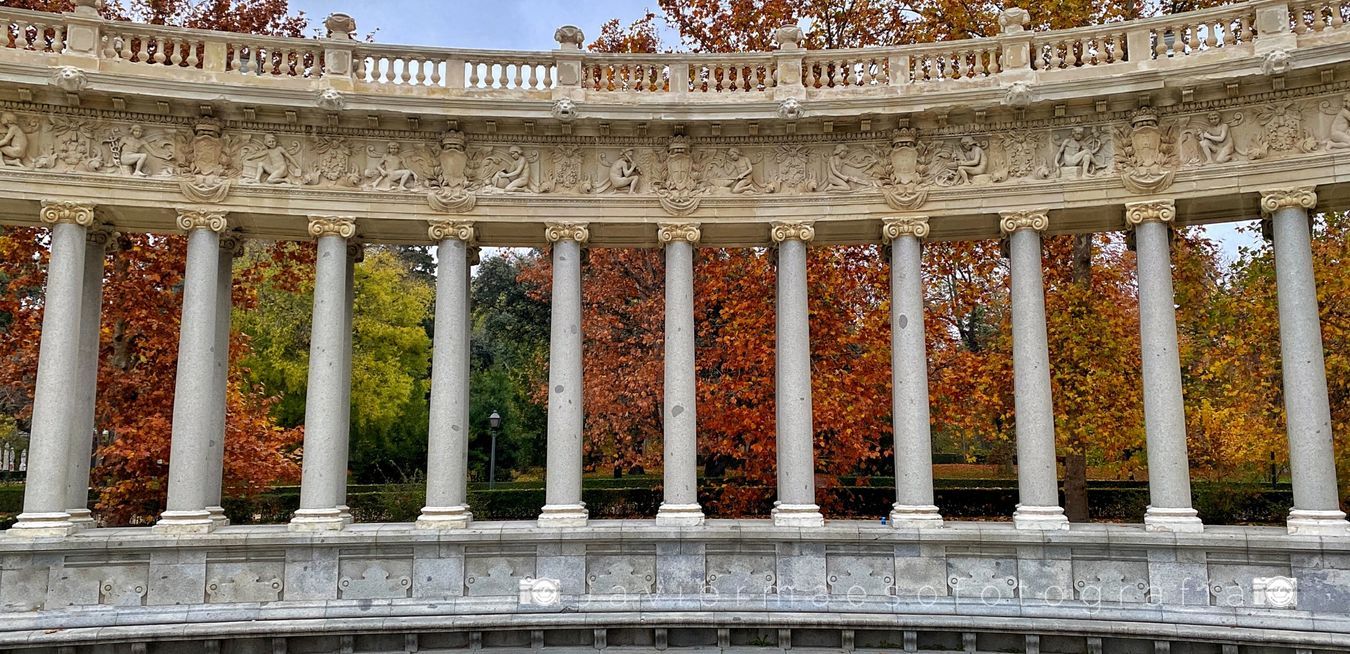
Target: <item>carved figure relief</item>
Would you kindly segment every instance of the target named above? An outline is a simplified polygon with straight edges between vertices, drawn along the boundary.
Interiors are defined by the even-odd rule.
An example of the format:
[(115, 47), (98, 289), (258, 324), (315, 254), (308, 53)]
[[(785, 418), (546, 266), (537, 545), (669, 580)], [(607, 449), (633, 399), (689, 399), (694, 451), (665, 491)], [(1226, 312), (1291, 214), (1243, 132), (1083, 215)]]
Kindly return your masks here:
[(733, 194), (751, 194), (770, 191), (770, 186), (761, 182), (756, 174), (756, 164), (761, 162), (761, 158), (753, 158), (738, 147), (731, 147), (723, 151), (716, 151), (703, 166), (711, 185), (717, 189)]
[(486, 190), (493, 192), (502, 192), (506, 193), (530, 191), (539, 192), (536, 180), (539, 178), (538, 169), (539, 154), (537, 150), (527, 151), (520, 147), (512, 145), (507, 149), (505, 157), (495, 154), (488, 156), (489, 177), (486, 178)]
[(880, 163), (879, 158), (869, 152), (854, 152), (848, 146), (841, 144), (834, 147), (826, 163), (825, 184), (823, 190), (827, 192), (846, 192), (858, 189), (877, 186), (876, 182), (867, 176), (869, 171)]
[(1103, 150), (1104, 143), (1095, 130), (1090, 131), (1083, 127), (1074, 127), (1064, 139), (1058, 144), (1054, 161), (1058, 171), (1058, 176), (1063, 179), (1072, 179), (1089, 177), (1107, 168)]
[(4, 135), (0, 137), (0, 166), (14, 166), (23, 167), (29, 144), (29, 134), (20, 126), (18, 118), (11, 112), (2, 112), (0, 116), (0, 129), (4, 130)]
[[(1350, 93), (1342, 99), (1342, 105), (1336, 113), (1331, 125), (1326, 146), (1330, 150), (1350, 148)], [(1323, 111), (1330, 102), (1323, 101)]]
[(396, 190), (411, 191), (418, 180), (418, 175), (405, 163), (401, 145), (397, 142), (388, 142), (382, 155), (374, 146), (367, 146), (368, 162), (375, 161), (374, 167), (366, 171), (366, 177), (371, 180), (370, 187), (375, 190)]
[(610, 192), (626, 192), (633, 195), (638, 192), (642, 174), (635, 160), (635, 154), (632, 148), (624, 149), (612, 163), (606, 154), (600, 153), (599, 159), (601, 166), (606, 171), (606, 177), (598, 184), (594, 186), (593, 191), (597, 193)]
[(986, 144), (982, 144), (973, 137), (965, 136), (960, 141), (958, 146), (951, 151), (942, 153), (942, 158), (951, 162), (937, 180), (940, 185), (949, 186), (964, 184), (985, 184), (993, 182), (993, 176), (989, 174), (990, 160)]
[(41, 169), (54, 169), (60, 172), (100, 172), (105, 165), (94, 137), (96, 125), (93, 120), (66, 116), (53, 116), (51, 120), (51, 139), (44, 151), (34, 162), (34, 167)]
[(246, 181), (259, 184), (291, 184), (298, 183), (301, 177), (300, 172), (301, 167), (297, 157), (300, 151), (300, 143), (293, 140), (289, 146), (283, 147), (275, 134), (266, 133), (260, 143), (255, 141), (245, 144), (242, 149), (244, 177)]
[(1028, 129), (1015, 129), (1004, 133), (999, 141), (1006, 161), (1006, 179), (1044, 179), (1049, 177), (1049, 170), (1042, 162), (1040, 154), (1042, 142), (1036, 133)]
[(1243, 122), (1242, 112), (1235, 112), (1231, 121), (1225, 122), (1220, 112), (1212, 111), (1205, 115), (1203, 124), (1190, 127), (1182, 131), (1180, 138), (1184, 164), (1192, 166), (1216, 163), (1227, 163), (1233, 160), (1237, 151), (1232, 129)]
[[(118, 126), (111, 129), (108, 137), (105, 141), (121, 174), (142, 177), (147, 176), (150, 162), (160, 164), (170, 161), (174, 158), (172, 142), (166, 138), (147, 138), (144, 126), (137, 124), (132, 124), (125, 135)], [(166, 173), (172, 172), (167, 168), (163, 168), (161, 172)]]
[(1132, 116), (1129, 130), (1117, 127), (1116, 136), (1120, 152), (1116, 165), (1125, 186), (1135, 193), (1151, 193), (1160, 191), (1170, 186), (1174, 178), (1176, 161), (1173, 127), (1164, 128), (1160, 126), (1158, 114), (1150, 107), (1139, 108)]

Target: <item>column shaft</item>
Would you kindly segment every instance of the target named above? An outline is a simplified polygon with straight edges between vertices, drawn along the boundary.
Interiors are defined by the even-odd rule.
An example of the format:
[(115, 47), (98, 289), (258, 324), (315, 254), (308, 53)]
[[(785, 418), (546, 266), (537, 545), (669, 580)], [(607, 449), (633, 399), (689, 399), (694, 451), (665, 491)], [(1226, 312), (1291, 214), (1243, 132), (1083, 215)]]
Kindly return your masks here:
[[(1305, 194), (1289, 194), (1271, 210), (1277, 287), (1283, 386), (1294, 502), (1287, 524), (1291, 533), (1347, 535), (1347, 524), (1339, 503), (1328, 392), (1315, 279), (1312, 260), (1310, 223), (1307, 210), (1316, 204), (1310, 188)], [(1269, 209), (1275, 196), (1265, 195), (1262, 207)]]
[[(1017, 225), (1009, 230), (1005, 216), (1004, 232), (1009, 234), (1014, 378), (1016, 446), (1018, 459), (1019, 505), (1014, 514), (1014, 525), (1021, 529), (1065, 529), (1069, 526), (1058, 501), (1056, 452), (1042, 272), (1042, 254), (1039, 227)], [(1045, 221), (1044, 214), (1034, 214), (1024, 219)]]
[(1175, 299), (1172, 283), (1168, 224), (1174, 213), (1172, 202), (1127, 204), (1127, 220), (1135, 226), (1137, 273), (1139, 297), (1142, 375), (1150, 501), (1144, 520), (1148, 531), (1203, 531), (1203, 526), (1192, 507), (1183, 396), (1175, 316)]
[(779, 466), (778, 503), (773, 512), (774, 524), (789, 526), (822, 526), (824, 520), (815, 501), (814, 437), (811, 394), (811, 364), (807, 280), (807, 243), (814, 232), (810, 225), (799, 225), (795, 233), (778, 240), (776, 331), (776, 435)]
[(101, 311), (105, 258), (109, 233), (102, 230), (91, 230), (88, 235), (84, 260), (79, 335), (79, 398), (75, 423), (72, 428), (71, 456), (67, 489), (68, 507), (72, 522), (81, 527), (93, 527), (94, 521), (89, 506), (90, 469), (95, 437), (95, 408), (99, 367)]
[(892, 239), (891, 268), (891, 315), (894, 455), (897, 498), (890, 516), (893, 526), (931, 527), (942, 526), (942, 519), (934, 502), (929, 403), (922, 275), (922, 245), (920, 236), (927, 234), (927, 222), (912, 221), (908, 224), (892, 221), (887, 227), (904, 225), (909, 231), (899, 233)]
[(72, 390), (78, 387), (80, 338), (79, 334), (87, 227), (92, 221), (93, 207), (72, 207), (58, 218), (62, 208), (43, 206), (43, 222), (54, 222), (51, 232), (51, 248), (44, 299), (44, 309), (28, 456), (23, 511), (9, 532), (13, 536), (64, 536), (76, 528), (67, 511), (71, 431), (76, 421), (75, 406), (68, 399)]
[(301, 497), (300, 507), (289, 525), (292, 530), (340, 530), (345, 524), (340, 508), (339, 477), (345, 487), (345, 446), (343, 442), (347, 427), (347, 413), (343, 406), (349, 379), (345, 373), (345, 354), (349, 330), (345, 329), (347, 296), (345, 285), (347, 260), (347, 240), (352, 230), (336, 224), (317, 231), (312, 221), (311, 233), (319, 232), (317, 247), (309, 368), (307, 387)]
[(211, 476), (209, 463), (218, 422), (214, 415), (219, 360), (216, 356), (216, 301), (220, 235), (218, 230), (204, 224), (188, 225), (188, 244), (174, 401), (167, 506), (155, 528), (163, 531), (186, 532), (207, 532), (214, 526), (207, 508), (208, 481)]
[(664, 451), (664, 498), (656, 518), (658, 524), (677, 526), (695, 526), (703, 523), (704, 515), (698, 503), (697, 488), (697, 431), (693, 272), (694, 242), (698, 237), (697, 225), (663, 225), (658, 235), (665, 244), (665, 323), (663, 421)]
[(341, 388), (343, 395), (340, 405), (342, 413), (339, 441), (340, 451), (334, 472), (334, 479), (336, 486), (337, 507), (345, 523), (351, 524), (354, 520), (347, 502), (348, 472), (350, 461), (352, 382), (355, 288), (355, 264), (363, 260), (364, 251), (362, 246), (348, 243), (344, 274), (344, 298), (343, 333), (345, 341), (342, 350), (342, 377)]
[(428, 528), (465, 527), (473, 520), (467, 502), (467, 462), (469, 431), (469, 407), (468, 398), (470, 345), (468, 335), (469, 312), (468, 307), (469, 281), (468, 241), (446, 236), (440, 240), (437, 250), (437, 273), (428, 441), (427, 494), (426, 502), (416, 526)]
[(227, 434), (227, 405), (230, 337), (232, 305), (233, 260), (238, 246), (237, 236), (221, 238), (221, 248), (216, 275), (216, 318), (214, 330), (216, 366), (215, 386), (210, 397), (213, 423), (209, 457), (207, 464), (207, 509), (217, 527), (229, 524), (222, 505), (222, 496), (224, 453)]
[(546, 501), (539, 518), (540, 526), (579, 526), (585, 524), (588, 516), (582, 498), (583, 400), (581, 286), (581, 249), (585, 228), (553, 239), (552, 258), (553, 267), (549, 367), (549, 403), (547, 419)]

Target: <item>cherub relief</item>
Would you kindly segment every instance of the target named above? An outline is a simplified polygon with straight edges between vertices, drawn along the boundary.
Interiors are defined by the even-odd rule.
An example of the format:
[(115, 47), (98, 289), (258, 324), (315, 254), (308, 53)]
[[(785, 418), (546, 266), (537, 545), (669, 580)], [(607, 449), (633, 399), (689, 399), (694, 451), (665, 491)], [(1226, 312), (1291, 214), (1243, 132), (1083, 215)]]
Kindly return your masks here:
[(1327, 149), (1341, 149), (1350, 148), (1350, 93), (1342, 99), (1342, 106), (1333, 120), (1328, 137)]
[(1084, 127), (1074, 127), (1066, 138), (1059, 144), (1055, 158), (1056, 165), (1060, 168), (1061, 174), (1067, 171), (1078, 177), (1087, 177), (1093, 175), (1104, 167), (1097, 157), (1102, 148), (1102, 141), (1094, 135), (1090, 135)]
[(592, 190), (597, 193), (626, 191), (631, 195), (638, 192), (642, 174), (635, 160), (635, 152), (631, 147), (623, 150), (613, 162), (609, 162), (607, 154), (602, 153), (599, 157), (601, 165), (607, 169), (607, 177)]
[(835, 147), (827, 161), (826, 168), (826, 181), (823, 190), (827, 192), (846, 192), (861, 187), (876, 186), (875, 181), (864, 177), (860, 173), (879, 163), (879, 159), (869, 153), (850, 153), (848, 146), (841, 144)]
[(140, 177), (147, 176), (147, 164), (150, 160), (169, 161), (174, 158), (172, 146), (167, 139), (151, 139), (146, 136), (143, 125), (133, 124), (124, 136), (117, 127), (112, 130), (109, 138), (105, 141), (112, 153), (113, 159), (122, 174)]
[(268, 133), (264, 135), (261, 147), (256, 144), (245, 146), (244, 163), (253, 167), (249, 180), (255, 183), (277, 184), (292, 183), (298, 180), (300, 165), (296, 157), (299, 150), (299, 144), (294, 142), (290, 150), (281, 146), (275, 134)]
[(28, 135), (20, 126), (16, 115), (11, 112), (2, 112), (0, 116), (0, 129), (4, 129), (4, 135), (0, 137), (0, 166), (24, 166), (23, 160), (27, 153), (29, 141)]
[(377, 162), (374, 168), (366, 172), (368, 177), (374, 179), (370, 187), (377, 190), (398, 190), (411, 191), (418, 178), (417, 174), (405, 162), (404, 157), (401, 153), (401, 145), (397, 142), (389, 142), (386, 146), (385, 151), (382, 155), (378, 153), (373, 145), (367, 148), (369, 159)]
[(527, 154), (521, 147), (512, 145), (507, 152), (507, 157), (504, 161), (497, 158), (501, 165), (491, 176), (488, 184), (493, 188), (503, 192), (518, 192), (533, 190), (534, 176), (532, 165), (537, 159), (537, 151), (533, 151)]

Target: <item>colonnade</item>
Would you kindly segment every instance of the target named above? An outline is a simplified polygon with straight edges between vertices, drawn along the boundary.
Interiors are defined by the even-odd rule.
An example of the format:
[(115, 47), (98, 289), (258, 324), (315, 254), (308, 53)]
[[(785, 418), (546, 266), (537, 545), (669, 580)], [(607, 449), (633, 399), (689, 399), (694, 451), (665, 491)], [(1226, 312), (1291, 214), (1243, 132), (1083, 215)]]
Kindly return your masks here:
[[(103, 263), (107, 234), (90, 203), (45, 202), (40, 213), (52, 234), (24, 511), (10, 533), (16, 536), (64, 535), (92, 525), (87, 503)], [(172, 533), (206, 533), (225, 522), (220, 506), (232, 260), (240, 241), (223, 213), (185, 209), (177, 219), (188, 240), (167, 507), (155, 529)], [(1295, 500), (1287, 525), (1291, 533), (1346, 534), (1348, 527), (1338, 501), (1325, 370), (1311, 257), (1309, 210), (1317, 203), (1312, 187), (1263, 191), (1260, 208), (1273, 222), (1287, 423)], [(352, 520), (345, 503), (350, 415), (353, 267), (360, 254), (353, 217), (311, 216), (308, 231), (317, 244), (301, 499), (291, 530), (340, 530)], [(1136, 232), (1142, 369), (1150, 496), (1145, 525), (1148, 530), (1190, 532), (1204, 529), (1192, 506), (1169, 248), (1172, 200), (1127, 203), (1124, 223)], [(1001, 212), (999, 226), (1009, 245), (1019, 502), (1012, 521), (1018, 529), (1068, 529), (1059, 501), (1040, 239), (1052, 220), (1046, 211)], [(426, 505), (415, 525), (427, 529), (462, 528), (473, 521), (467, 497), (469, 342), (469, 274), (475, 251), (472, 221), (431, 221), (428, 234), (438, 254)], [(889, 521), (898, 527), (931, 528), (944, 524), (934, 500), (922, 282), (922, 242), (930, 233), (926, 216), (902, 216), (881, 221), (880, 235), (891, 247), (893, 399), (897, 496)], [(781, 526), (814, 527), (825, 522), (816, 501), (806, 262), (815, 227), (808, 221), (771, 223), (768, 236), (778, 250), (776, 330), (776, 411), (778, 496), (772, 520)], [(558, 222), (545, 225), (553, 265), (548, 396), (546, 500), (537, 522), (544, 528), (585, 526), (589, 516), (582, 498), (582, 433), (583, 429), (581, 251), (589, 239), (588, 224)], [(693, 256), (702, 232), (696, 222), (658, 224), (656, 236), (666, 255), (665, 395), (664, 400), (665, 496), (655, 522), (676, 527), (698, 526), (705, 519), (697, 498)]]

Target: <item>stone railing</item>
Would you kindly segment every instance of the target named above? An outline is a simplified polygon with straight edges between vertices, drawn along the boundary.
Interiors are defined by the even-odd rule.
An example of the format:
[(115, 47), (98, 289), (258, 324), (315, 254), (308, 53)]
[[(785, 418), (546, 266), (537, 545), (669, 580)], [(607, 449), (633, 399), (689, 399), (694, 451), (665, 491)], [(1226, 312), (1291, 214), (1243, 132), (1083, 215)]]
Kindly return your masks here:
[(1252, 46), (1260, 35), (1271, 31), (1318, 34), (1339, 29), (1344, 23), (1341, 4), (1253, 0), (1224, 7), (1093, 27), (1042, 32), (1025, 31), (1026, 12), (1005, 11), (1001, 33), (991, 37), (930, 44), (829, 51), (808, 51), (800, 49), (801, 30), (786, 27), (778, 32), (779, 49), (772, 52), (712, 55), (678, 53), (634, 55), (583, 52), (583, 35), (574, 26), (558, 30), (559, 50), (540, 52), (475, 50), (362, 43), (350, 38), (355, 26), (346, 16), (329, 25), (330, 38), (312, 39), (259, 37), (100, 20), (87, 8), (65, 16), (0, 8), (0, 19), (9, 27), (5, 49), (47, 56), (51, 64), (72, 63), (86, 70), (120, 75), (153, 76), (174, 67), (178, 78), (248, 85), (238, 77), (273, 78), (305, 91), (328, 89), (394, 98), (465, 97), (547, 99), (594, 103), (601, 117), (605, 103), (666, 102), (672, 96), (694, 95), (712, 102), (737, 102), (746, 96), (779, 99), (825, 93), (831, 98), (864, 97), (892, 87), (989, 81), (1016, 82), (1031, 75), (1111, 64), (1116, 75), (1149, 68), (1159, 61)]

